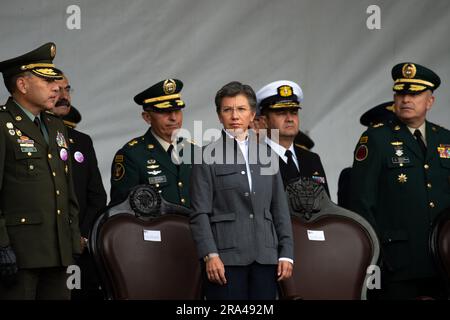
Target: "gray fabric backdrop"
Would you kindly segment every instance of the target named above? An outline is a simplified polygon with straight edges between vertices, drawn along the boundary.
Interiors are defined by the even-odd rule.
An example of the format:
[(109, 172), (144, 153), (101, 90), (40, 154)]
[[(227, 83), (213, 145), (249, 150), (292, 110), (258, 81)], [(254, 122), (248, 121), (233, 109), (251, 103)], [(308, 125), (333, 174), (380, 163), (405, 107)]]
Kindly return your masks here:
[[(232, 80), (240, 80), (253, 86), (256, 90), (270, 81), (286, 79), (298, 82), (305, 92), (304, 108), (300, 113), (302, 129), (308, 132), (317, 144), (313, 150), (321, 155), (328, 178), (332, 197), (336, 201), (337, 179), (342, 168), (351, 165), (353, 149), (363, 129), (358, 119), (366, 109), (392, 98), (390, 71), (394, 64), (409, 60), (429, 66), (441, 76), (443, 83), (437, 94), (437, 101), (429, 118), (445, 127), (450, 127), (450, 41), (450, 0), (398, 0), (394, 1), (338, 0), (150, 0), (99, 0), (95, 1), (55, 0), (0, 0), (0, 61), (27, 52), (48, 41), (57, 43), (56, 64), (67, 73), (74, 89), (73, 103), (84, 115), (79, 129), (91, 135), (94, 141), (105, 186), (109, 192), (110, 167), (114, 152), (130, 139), (144, 133), (148, 127), (140, 117), (141, 108), (133, 102), (132, 97), (156, 82), (169, 77), (179, 78), (184, 82), (183, 97), (187, 104), (184, 120), (185, 128), (192, 130), (194, 120), (203, 120), (203, 128), (220, 127), (215, 115), (213, 99), (216, 91), (224, 84)], [(369, 30), (366, 26), (368, 6), (373, 4), (381, 7), (381, 30)], [(71, 15), (65, 12), (70, 5), (80, 6), (81, 29), (69, 30), (65, 23)], [(8, 95), (3, 86), (0, 90), (0, 102), (5, 102)]]

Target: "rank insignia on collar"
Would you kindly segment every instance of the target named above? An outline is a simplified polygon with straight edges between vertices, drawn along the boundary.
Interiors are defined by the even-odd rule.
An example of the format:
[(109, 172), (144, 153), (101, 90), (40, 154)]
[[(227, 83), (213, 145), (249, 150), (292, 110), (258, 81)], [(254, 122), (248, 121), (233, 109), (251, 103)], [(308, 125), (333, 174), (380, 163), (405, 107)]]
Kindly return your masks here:
[(148, 144), (147, 148), (150, 150), (154, 149), (155, 146), (152, 144)]
[(400, 183), (406, 183), (408, 178), (407, 177), (405, 174), (400, 174), (398, 177), (399, 184)]
[(399, 131), (401, 129), (399, 125), (395, 126), (394, 129), (395, 131)]

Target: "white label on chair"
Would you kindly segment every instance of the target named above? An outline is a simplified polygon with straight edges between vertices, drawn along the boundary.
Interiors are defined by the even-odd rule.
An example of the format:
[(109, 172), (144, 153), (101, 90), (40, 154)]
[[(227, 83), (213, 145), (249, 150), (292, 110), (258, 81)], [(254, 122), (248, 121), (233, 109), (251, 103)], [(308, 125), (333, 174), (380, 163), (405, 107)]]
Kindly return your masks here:
[(311, 241), (325, 241), (324, 231), (307, 230), (308, 238)]
[(144, 230), (144, 241), (150, 241), (161, 242), (161, 233), (158, 229), (157, 231), (153, 230)]

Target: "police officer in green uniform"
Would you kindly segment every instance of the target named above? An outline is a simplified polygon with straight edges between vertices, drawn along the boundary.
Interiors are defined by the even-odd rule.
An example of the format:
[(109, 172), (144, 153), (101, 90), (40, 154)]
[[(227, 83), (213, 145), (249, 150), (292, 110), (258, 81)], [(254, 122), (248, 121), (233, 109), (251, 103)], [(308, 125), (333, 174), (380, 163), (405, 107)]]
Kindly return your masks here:
[(70, 292), (66, 283), (67, 278), (66, 267), (73, 264), (73, 256), (81, 252), (80, 234), (78, 224), (78, 206), (72, 185), (67, 132), (63, 122), (49, 111), (55, 104), (59, 95), (59, 87), (55, 80), (61, 79), (61, 73), (52, 62), (56, 52), (54, 43), (48, 43), (26, 54), (0, 63), (0, 68), (7, 88), (11, 95), (5, 105), (0, 107), (0, 295), (0, 299), (70, 299)]
[(394, 97), (394, 110), (398, 119), (386, 124), (370, 128), (363, 133), (355, 150), (352, 174), (350, 207), (371, 222), (379, 237), (382, 249), (382, 287), (379, 296), (383, 299), (412, 299), (422, 296), (439, 298), (443, 293), (442, 284), (439, 280), (428, 245), (428, 241), (432, 223), (435, 218), (441, 211), (450, 206), (450, 131), (426, 120), (426, 115), (436, 101), (433, 92), (441, 85), (439, 76), (426, 67), (413, 63), (402, 63), (395, 66), (392, 70)]
[(189, 195), (189, 179), (192, 165), (181, 160), (185, 159), (182, 152), (191, 152), (193, 145), (185, 140), (173, 139), (172, 135), (174, 131), (181, 128), (183, 116), (182, 109), (186, 106), (180, 95), (183, 84), (179, 79), (168, 79), (157, 83), (134, 97), (136, 103), (143, 106), (142, 118), (151, 126), (143, 136), (132, 139), (117, 152), (112, 163), (111, 182), (111, 203), (117, 203), (123, 201), (128, 195), (131, 188), (140, 184), (150, 184), (157, 188), (164, 199), (170, 202), (188, 207), (190, 206)]

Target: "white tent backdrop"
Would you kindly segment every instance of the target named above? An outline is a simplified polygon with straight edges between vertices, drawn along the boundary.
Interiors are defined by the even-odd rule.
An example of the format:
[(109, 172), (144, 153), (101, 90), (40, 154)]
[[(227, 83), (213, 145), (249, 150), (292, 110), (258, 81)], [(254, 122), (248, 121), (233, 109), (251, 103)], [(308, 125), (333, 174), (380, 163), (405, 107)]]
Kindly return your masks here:
[[(55, 0), (0, 0), (0, 61), (29, 51), (48, 41), (57, 43), (56, 64), (67, 73), (74, 89), (73, 104), (82, 112), (83, 120), (78, 128), (93, 138), (105, 187), (109, 193), (110, 166), (115, 152), (130, 139), (143, 134), (148, 127), (140, 117), (141, 108), (132, 101), (133, 96), (162, 79), (174, 77), (184, 81), (183, 98), (187, 104), (184, 114), (184, 127), (192, 131), (194, 120), (202, 120), (204, 129), (212, 127), (219, 128), (213, 101), (215, 92), (226, 83), (235, 79), (252, 85), (256, 91), (268, 82), (283, 79), (297, 81), (305, 92), (305, 102), (300, 114), (302, 129), (308, 132), (316, 144), (314, 151), (320, 154), (328, 177), (332, 197), (336, 201), (337, 181), (342, 168), (351, 165), (353, 149), (363, 128), (359, 123), (359, 116), (369, 108), (392, 98), (390, 70), (397, 62), (412, 61), (429, 66), (441, 76), (443, 84), (436, 94), (437, 101), (428, 119), (444, 126), (450, 127), (450, 41), (450, 0), (398, 0), (394, 1), (338, 0), (148, 0), (99, 0), (95, 1)], [(381, 30), (369, 30), (365, 22), (370, 15), (366, 11), (371, 4), (381, 8)], [(66, 22), (74, 17), (66, 8), (76, 4), (80, 9), (80, 29), (69, 30)], [(0, 102), (6, 101), (8, 95), (3, 86), (0, 90)]]

